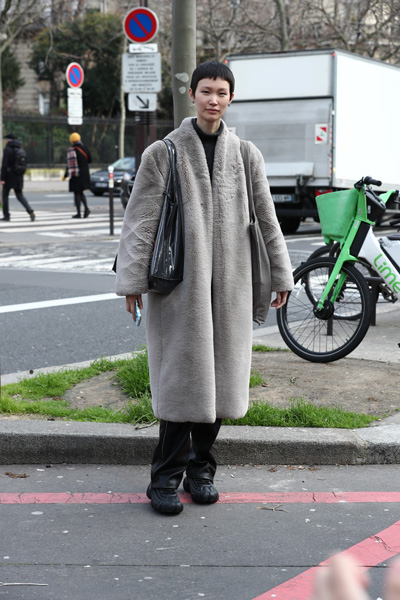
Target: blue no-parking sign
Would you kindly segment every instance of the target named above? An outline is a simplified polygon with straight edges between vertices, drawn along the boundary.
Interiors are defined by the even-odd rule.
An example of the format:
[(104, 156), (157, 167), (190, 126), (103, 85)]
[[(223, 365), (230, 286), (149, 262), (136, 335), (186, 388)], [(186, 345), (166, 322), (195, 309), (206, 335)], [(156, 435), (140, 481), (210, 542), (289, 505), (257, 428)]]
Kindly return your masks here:
[(84, 72), (82, 67), (77, 63), (70, 63), (66, 70), (66, 77), (68, 85), (72, 88), (79, 88), (82, 86), (84, 79)]
[(128, 39), (133, 42), (140, 43), (150, 42), (157, 35), (159, 26), (158, 18), (152, 10), (144, 7), (140, 7), (132, 10), (127, 13), (124, 19), (123, 26), (123, 30)]

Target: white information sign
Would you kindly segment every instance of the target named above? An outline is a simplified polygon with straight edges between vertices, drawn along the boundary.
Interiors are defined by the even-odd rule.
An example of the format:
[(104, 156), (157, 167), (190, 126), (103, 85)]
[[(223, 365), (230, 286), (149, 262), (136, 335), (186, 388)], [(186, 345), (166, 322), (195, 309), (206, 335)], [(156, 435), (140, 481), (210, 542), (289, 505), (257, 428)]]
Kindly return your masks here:
[(135, 43), (136, 44), (129, 44), (129, 48), (128, 46), (129, 53), (157, 53), (158, 51), (158, 44), (156, 43), (139, 44)]
[(157, 95), (152, 93), (146, 93), (141, 92), (137, 93), (128, 93), (128, 110), (133, 111), (139, 111), (144, 112), (155, 111), (157, 107)]
[(123, 53), (122, 58), (123, 92), (127, 93), (136, 92), (151, 92), (156, 93), (161, 91), (161, 53), (133, 53), (135, 54)]
[(68, 88), (68, 124), (73, 125), (82, 125), (83, 115), (82, 90), (81, 88)]

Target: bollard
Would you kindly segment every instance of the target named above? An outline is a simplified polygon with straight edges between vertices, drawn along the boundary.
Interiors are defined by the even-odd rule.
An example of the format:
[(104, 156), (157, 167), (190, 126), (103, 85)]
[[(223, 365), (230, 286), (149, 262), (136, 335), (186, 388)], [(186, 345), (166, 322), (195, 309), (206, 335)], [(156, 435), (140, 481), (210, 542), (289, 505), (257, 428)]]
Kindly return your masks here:
[(110, 236), (114, 235), (114, 167), (110, 165), (108, 168), (108, 177), (109, 199), (109, 207), (110, 227)]

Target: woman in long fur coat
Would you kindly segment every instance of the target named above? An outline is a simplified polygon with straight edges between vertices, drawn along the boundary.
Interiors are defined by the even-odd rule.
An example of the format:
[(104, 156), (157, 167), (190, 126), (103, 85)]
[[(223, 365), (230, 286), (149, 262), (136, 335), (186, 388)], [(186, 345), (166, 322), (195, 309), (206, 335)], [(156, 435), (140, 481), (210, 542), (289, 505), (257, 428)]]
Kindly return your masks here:
[[(189, 92), (197, 112), (197, 119), (188, 118), (168, 136), (175, 144), (183, 205), (185, 259), (183, 280), (169, 295), (149, 292), (146, 327), (153, 409), (160, 422), (160, 440), (153, 457), (151, 480), (147, 493), (156, 512), (176, 513), (184, 509), (176, 492), (185, 471), (183, 486), (195, 502), (206, 504), (218, 501), (218, 493), (213, 484), (216, 465), (211, 450), (223, 418), (237, 419), (245, 415), (248, 407), (252, 341), (252, 294), (249, 216), (245, 174), (238, 137), (229, 131), (221, 118), (233, 98), (234, 80), (232, 72), (224, 64), (212, 61), (201, 65), (194, 71)], [(160, 217), (169, 168), (168, 148), (159, 140), (144, 151), (124, 219), (118, 255), (116, 294), (126, 297), (127, 310), (135, 317), (135, 301), (142, 307), (142, 295), (148, 292), (148, 271)], [(285, 303), (288, 290), (293, 286), (292, 271), (285, 242), (277, 220), (266, 177), (263, 156), (253, 144), (248, 143), (255, 208), (269, 255), (271, 266), (271, 286), (277, 297), (270, 305), (278, 309)]]

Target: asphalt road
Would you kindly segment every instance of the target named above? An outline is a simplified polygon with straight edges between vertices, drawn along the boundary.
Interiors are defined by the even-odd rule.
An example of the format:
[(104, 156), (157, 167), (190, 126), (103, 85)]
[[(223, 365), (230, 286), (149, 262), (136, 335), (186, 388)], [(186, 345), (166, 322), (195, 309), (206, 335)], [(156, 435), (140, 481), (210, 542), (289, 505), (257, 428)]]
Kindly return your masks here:
[[(1, 332), (0, 347), (2, 374), (11, 373), (52, 366), (57, 366), (125, 353), (139, 349), (145, 340), (145, 330), (144, 325), (137, 327), (130, 316), (126, 311), (124, 298), (119, 298), (86, 302), (85, 297), (114, 293), (114, 276), (105, 274), (87, 273), (65, 273), (7, 269), (0, 272), (1, 285), (0, 290), (0, 310), (15, 304), (38, 303), (38, 308), (18, 310), (14, 312), (0, 312), (0, 328)], [(80, 304), (68, 304), (64, 306), (41, 307), (40, 303), (50, 300), (80, 298)], [(143, 310), (143, 323), (147, 310)]]
[(316, 572), (332, 554), (349, 550), (369, 571), (371, 578), (370, 598), (384, 598), (382, 583), (385, 567), (400, 550), (398, 539), (398, 506), (400, 495), (398, 465), (352, 466), (218, 466), (215, 483), (220, 492), (220, 502), (211, 506), (195, 505), (183, 494), (184, 510), (179, 516), (168, 517), (154, 513), (145, 495), (149, 477), (149, 466), (39, 465), (3, 465), (0, 470), (2, 521), (0, 576), (2, 582), (39, 583), (45, 586), (0, 587), (0, 596), (11, 599), (120, 600), (174, 599), (179, 600), (311, 600)]
[[(37, 217), (33, 224), (15, 199), (11, 199), (11, 222), (0, 225), (0, 342), (1, 372), (5, 374), (67, 364), (130, 352), (140, 348), (145, 341), (146, 303), (141, 327), (137, 328), (126, 311), (124, 299), (103, 297), (93, 302), (87, 302), (88, 296), (112, 294), (114, 290), (114, 275), (110, 270), (116, 253), (123, 214), (118, 198), (114, 199), (115, 212), (114, 235), (110, 235), (110, 227), (107, 196), (97, 197), (87, 194), (92, 213), (88, 219), (72, 220), (72, 195), (59, 189), (51, 189), (51, 184), (45, 184), (50, 186), (47, 192), (27, 192)], [(319, 225), (310, 221), (300, 226), (298, 234), (286, 237), (293, 265), (297, 265), (322, 243)], [(267, 325), (275, 324), (275, 311), (271, 309)], [(78, 299), (60, 306), (56, 300)], [(55, 305), (40, 304), (49, 301)], [(16, 310), (14, 305), (22, 305)]]
[[(56, 190), (47, 192), (31, 192), (27, 194), (37, 216), (36, 221), (32, 224), (16, 200), (11, 199), (11, 222), (0, 227), (0, 332), (1, 373), (5, 374), (67, 364), (130, 352), (139, 349), (145, 341), (146, 298), (141, 327), (136, 327), (125, 308), (125, 300), (121, 298), (103, 299), (93, 302), (86, 302), (87, 297), (110, 294), (114, 292), (115, 276), (110, 270), (117, 248), (123, 213), (115, 197), (115, 233), (110, 235), (107, 197), (95, 197), (88, 193), (88, 199), (92, 212), (90, 219), (71, 220), (72, 195)], [(79, 299), (77, 304), (55, 305), (58, 300)], [(271, 311), (268, 324), (275, 324), (275, 311)], [(43, 305), (51, 301), (53, 306)]]

